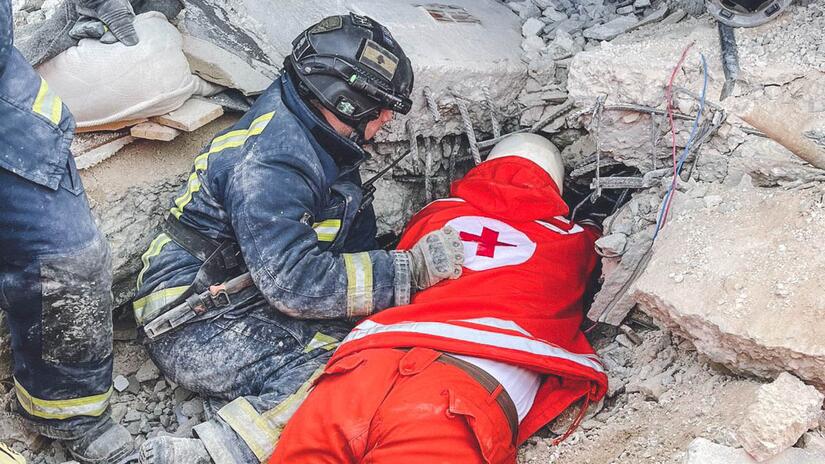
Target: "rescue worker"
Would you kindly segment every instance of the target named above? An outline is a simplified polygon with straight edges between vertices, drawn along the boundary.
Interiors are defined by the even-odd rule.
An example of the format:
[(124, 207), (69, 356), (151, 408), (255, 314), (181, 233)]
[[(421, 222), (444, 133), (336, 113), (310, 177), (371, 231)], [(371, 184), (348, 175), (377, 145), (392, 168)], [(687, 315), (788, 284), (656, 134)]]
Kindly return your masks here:
[(515, 463), (517, 446), (573, 403), (583, 399), (584, 407), (603, 398), (607, 384), (606, 372), (579, 328), (583, 319), (582, 296), (597, 259), (593, 247), (599, 228), (567, 220), (568, 207), (561, 198), (564, 171), (559, 151), (543, 137), (533, 134), (516, 134), (499, 142), (485, 161), (452, 186), (452, 198), (435, 201), (414, 216), (401, 239), (399, 249), (406, 249), (430, 232), (448, 226), (458, 231), (466, 252), (462, 278), (439, 284), (415, 295), (410, 305), (396, 307), (366, 318), (342, 341), (314, 388), (283, 431), (270, 463)]
[[(108, 407), (112, 389), (112, 330), (111, 263), (107, 243), (95, 224), (69, 148), (73, 137), (74, 121), (68, 109), (12, 45), (12, 14), (9, 0), (0, 0), (0, 306), (5, 312), (11, 336), (14, 364), (14, 384), (19, 412), (32, 429), (48, 437), (62, 441), (75, 460), (85, 463), (105, 463), (116, 462), (133, 451), (132, 439), (126, 429), (111, 420)], [(115, 35), (137, 43), (131, 22), (131, 10), (117, 1), (78, 0), (78, 7), (108, 24)]]
[[(395, 112), (405, 114), (410, 110), (413, 73), (410, 62), (387, 28), (367, 17), (353, 14), (325, 18), (296, 37), (284, 71), (235, 125), (216, 136), (195, 159), (193, 171), (171, 205), (163, 230), (145, 252), (133, 309), (148, 338), (147, 349), (162, 373), (175, 382), (208, 398), (217, 410), (212, 419), (194, 427), (195, 438), (158, 437), (141, 446), (141, 463), (217, 462), (254, 463), (266, 461), (272, 452), (276, 435), (309, 387), (310, 378), (328, 361), (331, 351), (352, 327), (350, 321), (409, 301), (410, 295), (443, 279), (460, 276), (463, 249), (454, 230), (435, 230), (407, 252), (377, 250), (375, 217), (371, 205), (364, 203), (358, 167), (366, 156), (362, 147)], [(173, 330), (181, 318), (195, 316), (187, 301), (210, 309)], [(250, 286), (232, 289), (234, 278), (248, 269)], [(200, 294), (212, 286), (213, 293)]]

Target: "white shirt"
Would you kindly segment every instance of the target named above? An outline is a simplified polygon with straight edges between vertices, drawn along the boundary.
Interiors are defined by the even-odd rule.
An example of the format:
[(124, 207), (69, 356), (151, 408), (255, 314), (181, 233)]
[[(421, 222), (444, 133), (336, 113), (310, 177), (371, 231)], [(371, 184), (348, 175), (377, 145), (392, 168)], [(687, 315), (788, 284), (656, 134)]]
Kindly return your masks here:
[(524, 368), (488, 359), (452, 354), (450, 355), (477, 366), (485, 371), (497, 380), (504, 388), (514, 403), (520, 423), (531, 409), (541, 383), (542, 375)]

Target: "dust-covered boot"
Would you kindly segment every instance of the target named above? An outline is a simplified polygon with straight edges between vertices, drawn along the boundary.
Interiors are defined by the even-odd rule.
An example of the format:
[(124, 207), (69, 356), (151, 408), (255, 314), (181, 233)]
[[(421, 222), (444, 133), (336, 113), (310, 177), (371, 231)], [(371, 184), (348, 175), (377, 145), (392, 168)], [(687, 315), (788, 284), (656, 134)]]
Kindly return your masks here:
[(135, 451), (132, 435), (122, 426), (109, 419), (99, 426), (91, 430), (78, 439), (63, 442), (74, 459), (83, 464), (118, 464)]
[(182, 438), (166, 436), (161, 436), (150, 439), (143, 443), (140, 449), (140, 464), (176, 464), (180, 463), (193, 464), (211, 464), (212, 460), (201, 440), (192, 438)]

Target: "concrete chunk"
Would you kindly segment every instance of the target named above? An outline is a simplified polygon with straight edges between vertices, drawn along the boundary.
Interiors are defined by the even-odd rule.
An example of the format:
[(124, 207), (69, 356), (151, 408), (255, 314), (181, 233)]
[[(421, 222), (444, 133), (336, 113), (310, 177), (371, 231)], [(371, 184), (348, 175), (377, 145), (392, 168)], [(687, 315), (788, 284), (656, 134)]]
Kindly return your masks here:
[[(746, 450), (719, 445), (703, 438), (697, 438), (689, 445), (684, 464), (757, 464), (758, 462), (748, 455)], [(825, 456), (797, 448), (791, 448), (762, 464), (822, 464), (825, 460)]]
[(604, 41), (607, 40), (611, 40), (629, 29), (638, 23), (638, 19), (631, 15), (632, 16), (620, 16), (606, 23), (594, 26), (585, 30), (583, 34), (585, 38)]
[(268, 77), (250, 65), (240, 57), (208, 41), (191, 36), (183, 35), (183, 51), (186, 56), (193, 73), (210, 82), (239, 90), (245, 95), (255, 95), (261, 93), (272, 83), (272, 79)]
[[(755, 188), (747, 181), (736, 187), (711, 184), (706, 195), (718, 195), (724, 199), (719, 205), (707, 204), (701, 199), (677, 196), (672, 209), (675, 215), (667, 224), (656, 241), (649, 264), (631, 288), (631, 293), (641, 309), (660, 323), (691, 341), (701, 353), (733, 370), (770, 378), (787, 371), (825, 390), (825, 301), (822, 296), (821, 276), (825, 274), (825, 206), (819, 193)], [(672, 275), (682, 276), (676, 285)]]
[(131, 135), (138, 138), (153, 140), (170, 141), (177, 137), (181, 132), (174, 128), (151, 122), (145, 122), (137, 125), (131, 128)]
[(193, 131), (220, 117), (223, 113), (223, 108), (213, 103), (197, 99), (190, 99), (181, 107), (165, 115), (153, 118), (151, 119), (157, 123), (177, 129), (189, 132)]
[(124, 147), (132, 142), (136, 139), (130, 135), (125, 130), (120, 132), (104, 133), (95, 133), (82, 137), (78, 136), (72, 144), (72, 151), (75, 157), (76, 166), (78, 170), (83, 170), (91, 167), (109, 158), (114, 155)]
[(792, 375), (783, 372), (773, 383), (763, 385), (757, 393), (757, 399), (750, 407), (744, 422), (737, 432), (738, 439), (746, 451), (761, 463), (789, 448), (795, 444), (803, 434), (817, 425), (820, 411), (822, 407), (824, 395), (811, 386), (805, 384)]

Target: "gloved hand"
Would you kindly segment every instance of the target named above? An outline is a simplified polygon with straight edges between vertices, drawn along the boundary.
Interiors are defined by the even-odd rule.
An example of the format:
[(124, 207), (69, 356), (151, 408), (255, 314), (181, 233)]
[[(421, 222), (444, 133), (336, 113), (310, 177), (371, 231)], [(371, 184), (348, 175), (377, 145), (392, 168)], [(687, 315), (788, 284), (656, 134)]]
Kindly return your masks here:
[(129, 0), (75, 0), (77, 11), (81, 16), (70, 32), (70, 36), (76, 39), (85, 38), (99, 38), (104, 43), (113, 43), (119, 41), (128, 46), (136, 45), (140, 40), (134, 27), (134, 12)]
[(441, 229), (428, 233), (417, 242), (408, 253), (410, 257), (411, 285), (414, 289), (421, 290), (428, 288), (445, 279), (456, 279), (461, 276), (464, 259), (464, 248), (457, 232), (452, 227), (446, 226)]

